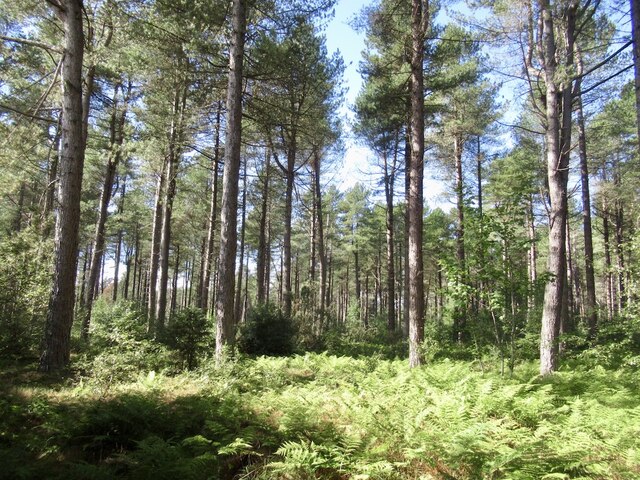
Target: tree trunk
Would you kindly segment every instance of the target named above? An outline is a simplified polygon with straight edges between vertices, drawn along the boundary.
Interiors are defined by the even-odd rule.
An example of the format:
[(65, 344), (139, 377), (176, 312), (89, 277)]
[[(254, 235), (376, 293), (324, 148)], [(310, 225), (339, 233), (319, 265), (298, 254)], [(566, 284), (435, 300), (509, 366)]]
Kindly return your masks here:
[(80, 294), (78, 299), (76, 299), (76, 310), (81, 307), (84, 297), (85, 299), (86, 280), (87, 272), (89, 267), (89, 263), (91, 256), (91, 244), (88, 244), (84, 251), (84, 254), (81, 280), (80, 281)]
[(124, 105), (120, 116), (118, 116), (118, 93), (120, 85), (116, 83), (113, 99), (113, 109), (110, 121), (110, 144), (106, 168), (100, 200), (98, 218), (96, 225), (86, 295), (84, 302), (84, 314), (81, 335), (83, 340), (88, 340), (91, 315), (95, 292), (93, 287), (96, 283), (104, 255), (106, 221), (109, 214), (108, 209), (111, 199), (116, 171), (121, 158), (121, 148), (123, 141), (123, 129), (126, 116), (126, 110)]
[[(456, 281), (461, 285), (466, 284), (466, 265), (464, 235), (465, 230), (464, 225), (464, 185), (462, 160), (464, 139), (460, 136), (456, 135), (454, 139), (454, 149), (456, 180), (456, 207), (458, 219), (456, 233), (456, 255), (458, 272)], [(466, 326), (466, 316), (468, 311), (467, 298), (457, 298), (453, 316), (454, 328), (454, 341), (461, 342), (465, 334)]]
[(297, 147), (295, 137), (295, 132), (291, 132), (292, 139), (287, 150), (287, 165), (284, 171), (286, 178), (285, 209), (284, 223), (283, 256), (284, 254), (282, 275), (283, 287), (283, 311), (286, 317), (290, 317), (292, 309), (292, 295), (291, 268), (292, 264), (291, 251), (292, 223), (293, 191), (295, 170), (296, 149)]
[(528, 238), (529, 242), (528, 259), (528, 274), (529, 278), (528, 299), (528, 318), (535, 308), (536, 304), (537, 263), (537, 254), (536, 239), (535, 220), (533, 206), (533, 198), (531, 197), (528, 202), (527, 221)]
[(41, 225), (42, 223), (42, 234), (44, 238), (49, 238), (51, 229), (51, 224), (49, 218), (54, 208), (54, 203), (57, 189), (56, 187), (58, 179), (58, 168), (61, 130), (61, 115), (57, 124), (56, 129), (50, 150), (49, 150), (47, 166), (47, 182), (45, 196), (45, 202), (42, 214)]
[(62, 128), (59, 165), (58, 209), (56, 219), (53, 287), (50, 295), (44, 335), (43, 350), (38, 368), (42, 371), (51, 371), (64, 367), (70, 360), (70, 336), (73, 319), (75, 299), (75, 285), (77, 270), (79, 225), (80, 217), (80, 200), (84, 159), (85, 139), (83, 131), (82, 86), (82, 67), (84, 40), (82, 2), (78, 0), (60, 0), (60, 7), (54, 7), (57, 15), (62, 20), (64, 31), (64, 53), (62, 71)]
[(147, 333), (154, 336), (156, 323), (155, 318), (155, 311), (157, 296), (157, 285), (158, 271), (160, 252), (160, 240), (162, 229), (163, 205), (164, 200), (165, 176), (169, 160), (166, 156), (163, 161), (161, 171), (157, 180), (155, 199), (155, 204), (152, 231), (151, 247), (149, 265), (148, 284), (145, 290), (147, 293), (147, 310), (148, 316)]
[[(615, 230), (615, 235), (616, 243), (615, 243), (617, 263), (618, 291), (618, 311), (620, 312), (625, 308), (627, 300), (626, 297), (625, 270), (624, 239), (624, 212), (622, 204), (620, 200), (616, 199), (614, 208)], [(616, 180), (616, 183), (619, 187), (619, 176)]]
[[(119, 270), (123, 237), (123, 232), (122, 227), (118, 229), (116, 244), (115, 258), (114, 277), (113, 284), (112, 301), (116, 303), (118, 295), (119, 277)], [(118, 208), (118, 213), (121, 217), (124, 211), (124, 204), (126, 192), (126, 179), (127, 178), (123, 177), (122, 182), (122, 188), (120, 202)]]
[(229, 71), (227, 93), (227, 131), (225, 143), (225, 153), (221, 215), (221, 233), (217, 291), (216, 300), (216, 358), (219, 363), (223, 358), (225, 345), (233, 346), (235, 334), (234, 325), (235, 263), (236, 259), (237, 221), (242, 119), (242, 85), (244, 46), (246, 23), (246, 0), (232, 0), (232, 29), (229, 59)]
[(265, 163), (262, 171), (263, 181), (261, 196), (261, 209), (260, 211), (258, 252), (256, 269), (257, 291), (257, 304), (263, 304), (267, 302), (267, 286), (269, 279), (267, 275), (269, 260), (267, 250), (269, 247), (267, 222), (268, 224), (269, 191), (271, 152), (268, 147), (265, 152)]
[(133, 248), (128, 245), (125, 248), (125, 273), (123, 287), (123, 299), (126, 300), (129, 298), (129, 293), (131, 274), (131, 268), (133, 257)]
[[(593, 235), (592, 226), (588, 163), (585, 127), (585, 123), (581, 91), (581, 79), (578, 79), (576, 87), (577, 107), (577, 118), (580, 166), (581, 182), (584, 247), (585, 269), (586, 296), (584, 305), (590, 340), (595, 337), (597, 330), (597, 318), (596, 291), (594, 267)], [(579, 49), (576, 56), (578, 65), (578, 73), (582, 73), (583, 69), (582, 64), (582, 59)]]
[(360, 267), (358, 247), (357, 242), (354, 237), (355, 237), (355, 232), (357, 228), (357, 225), (353, 227), (352, 234), (352, 243), (354, 259), (354, 273), (355, 295), (355, 301), (358, 308), (358, 312), (361, 321), (362, 319), (361, 298), (362, 294), (361, 290)]
[(222, 102), (219, 101), (216, 118), (214, 154), (211, 166), (212, 170), (212, 180), (210, 205), (207, 238), (205, 252), (202, 261), (203, 265), (200, 288), (198, 290), (197, 295), (196, 306), (200, 308), (205, 312), (208, 312), (210, 286), (214, 245), (216, 228), (216, 223), (218, 212), (218, 179), (220, 152), (220, 136), (221, 118)]
[(402, 295), (403, 315), (402, 320), (403, 336), (408, 339), (410, 330), (409, 305), (409, 271), (408, 267), (409, 263), (409, 211), (408, 207), (409, 203), (410, 179), (411, 151), (411, 144), (409, 134), (407, 134), (405, 149), (405, 201), (404, 224), (403, 260), (404, 266), (404, 270), (401, 269), (402, 275)]
[(327, 296), (327, 259), (325, 251), (324, 234), (324, 223), (322, 203), (322, 195), (320, 177), (320, 155), (316, 148), (313, 158), (315, 198), (315, 210), (317, 229), (317, 234), (316, 238), (317, 244), (317, 252), (319, 263), (319, 278), (320, 282), (319, 289), (319, 306), (318, 333), (322, 332), (323, 325), (322, 324), (324, 319)]
[(616, 311), (615, 302), (615, 292), (612, 269), (610, 234), (610, 223), (609, 216), (610, 214), (607, 200), (605, 195), (603, 195), (602, 200), (603, 237), (604, 249), (605, 272), (606, 299), (608, 315), (608, 320), (611, 322)]
[(386, 234), (387, 240), (387, 328), (390, 332), (396, 329), (396, 315), (395, 294), (396, 276), (395, 271), (393, 242), (394, 238), (393, 232), (395, 220), (393, 213), (393, 195), (395, 179), (395, 173), (397, 153), (397, 144), (394, 153), (394, 161), (390, 168), (386, 151), (383, 155), (384, 165), (384, 195), (387, 207), (386, 216), (386, 224), (387, 230)]
[(244, 262), (245, 239), (246, 225), (246, 207), (247, 183), (246, 160), (244, 164), (243, 187), (241, 209), (241, 217), (240, 248), (240, 255), (238, 263), (237, 285), (235, 303), (235, 318), (236, 326), (240, 321), (242, 310), (242, 294)]
[[(558, 352), (558, 336), (562, 318), (564, 293), (566, 277), (566, 233), (567, 211), (567, 189), (571, 131), (571, 106), (572, 102), (571, 81), (566, 81), (562, 84), (557, 84), (557, 51), (551, 7), (548, 0), (539, 0), (541, 13), (541, 60), (544, 66), (544, 77), (546, 84), (545, 104), (546, 108), (546, 126), (545, 137), (547, 148), (547, 172), (549, 187), (550, 207), (548, 268), (550, 276), (545, 288), (540, 347), (540, 375), (547, 375), (557, 370)], [(569, 70), (573, 63), (573, 36), (577, 6), (577, 2), (573, 2), (565, 8), (565, 34), (567, 38), (565, 67)]]
[(172, 281), (171, 294), (171, 298), (169, 311), (171, 316), (175, 314), (177, 307), (177, 290), (179, 273), (180, 263), (180, 246), (176, 244), (175, 249), (175, 259), (173, 276)]
[(159, 256), (158, 297), (157, 299), (155, 319), (156, 323), (155, 330), (156, 338), (162, 335), (166, 321), (167, 292), (169, 277), (169, 262), (171, 239), (172, 232), (171, 227), (174, 200), (176, 192), (176, 180), (178, 166), (181, 154), (179, 145), (183, 132), (183, 126), (187, 91), (186, 87), (176, 85), (172, 115), (168, 151), (168, 166), (165, 181), (167, 187), (164, 202), (164, 208), (160, 241)]
[(409, 297), (409, 363), (412, 368), (421, 365), (423, 361), (421, 350), (424, 337), (424, 280), (422, 242), (423, 232), (423, 182), (424, 160), (424, 84), (423, 75), (424, 43), (429, 17), (428, 3), (421, 0), (412, 0), (412, 41), (410, 90), (411, 106), (411, 119), (410, 123), (411, 139), (411, 162), (409, 168), (409, 192), (408, 199), (409, 239), (408, 243)]
[(483, 156), (481, 148), (481, 138), (478, 134), (477, 139), (476, 166), (477, 190), (477, 195), (479, 219), (479, 231), (478, 254), (479, 267), (478, 282), (476, 297), (477, 312), (482, 308), (482, 300), (485, 288), (485, 272), (483, 271), (485, 264), (485, 247), (486, 243), (484, 231), (483, 193), (482, 180), (482, 164)]

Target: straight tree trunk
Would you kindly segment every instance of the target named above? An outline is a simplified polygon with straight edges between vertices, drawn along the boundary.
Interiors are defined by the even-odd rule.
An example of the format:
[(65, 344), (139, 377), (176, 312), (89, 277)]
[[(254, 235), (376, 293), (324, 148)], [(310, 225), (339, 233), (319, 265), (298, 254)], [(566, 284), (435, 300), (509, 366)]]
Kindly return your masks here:
[[(549, 186), (550, 207), (548, 268), (550, 276), (545, 289), (540, 346), (540, 375), (547, 375), (557, 370), (558, 354), (558, 337), (562, 319), (566, 283), (566, 233), (567, 211), (567, 189), (571, 131), (572, 94), (571, 81), (558, 82), (557, 47), (551, 8), (549, 0), (538, 0), (541, 13), (541, 58), (546, 86), (545, 104), (546, 108), (546, 126), (545, 137), (547, 148), (547, 174)], [(577, 5), (577, 1), (573, 1), (564, 8), (566, 47), (566, 61), (564, 67), (568, 69), (573, 65), (573, 38)]]
[[(456, 207), (458, 219), (456, 233), (456, 255), (458, 271), (457, 280), (461, 286), (466, 284), (466, 269), (465, 246), (464, 235), (465, 231), (464, 218), (464, 191), (462, 158), (464, 140), (459, 136), (455, 136), (454, 141), (454, 149), (456, 180)], [(458, 299), (454, 311), (454, 341), (461, 342), (465, 334), (466, 326), (466, 317), (468, 308), (466, 296), (464, 299)]]
[(172, 280), (171, 297), (170, 306), (169, 310), (171, 315), (175, 314), (177, 307), (177, 292), (178, 280), (180, 264), (180, 246), (176, 244), (175, 249), (175, 260), (173, 276)]
[(392, 332), (396, 327), (396, 315), (395, 294), (396, 276), (394, 260), (395, 253), (393, 244), (394, 240), (395, 217), (393, 207), (393, 201), (395, 182), (395, 177), (397, 146), (394, 152), (394, 162), (389, 169), (386, 153), (384, 156), (384, 168), (385, 172), (384, 179), (384, 194), (387, 208), (386, 215), (386, 224), (387, 230), (386, 234), (387, 246), (387, 329)]
[(85, 145), (82, 99), (82, 67), (84, 42), (83, 25), (83, 8), (81, 0), (62, 0), (53, 9), (62, 22), (64, 31), (64, 55), (62, 67), (62, 109), (61, 140), (59, 166), (58, 207), (56, 219), (53, 287), (50, 295), (44, 334), (43, 349), (39, 365), (40, 371), (52, 371), (64, 367), (70, 360), (70, 334), (73, 321), (75, 298), (75, 285), (77, 270), (80, 203)]
[(404, 270), (402, 270), (402, 295), (403, 315), (402, 319), (403, 337), (408, 338), (410, 333), (409, 298), (409, 271), (408, 267), (409, 263), (409, 211), (408, 207), (409, 203), (410, 179), (411, 151), (411, 144), (409, 134), (407, 134), (405, 149), (405, 201), (404, 224), (404, 246), (403, 256)]
[(126, 110), (125, 105), (119, 116), (118, 107), (118, 93), (121, 85), (116, 84), (113, 99), (113, 108), (110, 121), (110, 145), (99, 205), (98, 218), (96, 225), (88, 281), (88, 288), (86, 288), (86, 297), (84, 301), (84, 313), (81, 334), (83, 340), (88, 340), (92, 308), (95, 297), (95, 291), (93, 287), (96, 283), (104, 257), (105, 237), (106, 224), (109, 213), (108, 208), (111, 200), (115, 176), (121, 157), (121, 148), (123, 141), (123, 129), (126, 116)]
[(319, 278), (320, 282), (319, 289), (319, 308), (318, 329), (318, 333), (322, 332), (323, 325), (322, 325), (325, 314), (325, 309), (327, 304), (327, 259), (325, 251), (324, 234), (324, 223), (322, 203), (322, 195), (320, 177), (320, 154), (316, 148), (313, 158), (314, 178), (315, 200), (315, 210), (317, 229), (317, 234), (316, 238), (317, 244), (317, 252), (319, 263)]
[(125, 273), (123, 287), (123, 299), (126, 300), (129, 298), (129, 294), (128, 294), (130, 286), (131, 268), (133, 257), (133, 248), (130, 246), (125, 246)]
[(354, 254), (354, 273), (355, 295), (355, 301), (358, 307), (358, 311), (360, 316), (360, 320), (362, 320), (361, 299), (362, 296), (361, 287), (359, 254), (357, 242), (354, 237), (355, 237), (355, 232), (357, 229), (357, 224), (352, 231), (352, 246), (354, 249), (353, 256)]
[(176, 192), (176, 183), (177, 171), (181, 153), (180, 141), (182, 137), (187, 91), (186, 87), (177, 85), (175, 93), (170, 131), (168, 158), (168, 166), (165, 181), (167, 187), (164, 200), (164, 209), (162, 217), (162, 225), (160, 241), (159, 258), (158, 295), (156, 306), (156, 316), (155, 337), (162, 335), (166, 322), (167, 292), (169, 277), (169, 260), (172, 231), (171, 226), (174, 200)]
[(412, 368), (423, 364), (423, 357), (421, 351), (424, 335), (424, 280), (422, 242), (423, 234), (423, 183), (424, 161), (424, 85), (423, 74), (424, 44), (427, 26), (429, 22), (429, 3), (422, 0), (412, 0), (412, 36), (410, 88), (411, 114), (410, 128), (411, 134), (411, 162), (409, 168), (408, 222), (409, 226), (408, 256), (409, 284), (409, 363)]
[(243, 273), (244, 267), (245, 242), (246, 222), (247, 173), (246, 170), (246, 160), (244, 164), (243, 187), (241, 209), (241, 220), (240, 245), (240, 255), (238, 263), (237, 285), (235, 303), (235, 319), (236, 325), (239, 324), (242, 312), (243, 303), (242, 300)]
[(271, 279), (272, 256), (271, 243), (272, 233), (271, 222), (270, 218), (267, 218), (267, 234), (265, 255), (265, 271), (264, 275), (265, 281), (265, 303), (269, 304), (270, 300), (271, 284), (270, 277)]
[(478, 212), (480, 221), (479, 226), (479, 235), (478, 254), (479, 266), (478, 284), (476, 296), (477, 313), (482, 307), (482, 298), (484, 294), (485, 286), (485, 275), (482, 270), (485, 264), (485, 247), (484, 224), (483, 204), (482, 169), (483, 154), (481, 148), (481, 136), (477, 135), (476, 167), (477, 189)]
[(82, 270), (82, 274), (80, 284), (80, 290), (79, 301), (75, 302), (77, 303), (76, 307), (80, 308), (85, 295), (86, 283), (86, 279), (87, 273), (89, 266), (89, 261), (91, 257), (91, 245), (87, 245), (84, 251), (84, 257)]
[[(621, 312), (625, 307), (627, 302), (626, 293), (625, 270), (624, 239), (624, 211), (620, 200), (616, 200), (614, 209), (615, 229), (615, 235), (616, 243), (615, 243), (617, 263), (618, 291), (618, 311)], [(619, 178), (617, 182), (619, 186)]]
[[(580, 166), (584, 246), (586, 295), (584, 305), (590, 339), (594, 338), (596, 334), (598, 324), (596, 298), (596, 291), (594, 265), (593, 237), (591, 211), (591, 199), (590, 195), (588, 161), (586, 140), (585, 123), (581, 91), (581, 79), (578, 79), (576, 87), (577, 111), (577, 118)], [(578, 73), (583, 72), (582, 59), (579, 49), (576, 56), (578, 65)]]
[(57, 189), (59, 153), (60, 147), (61, 123), (61, 115), (58, 122), (50, 150), (49, 150), (47, 166), (47, 183), (45, 195), (45, 202), (42, 214), (41, 225), (42, 223), (42, 234), (44, 238), (49, 238), (51, 229), (51, 224), (49, 218), (54, 208), (54, 203)]
[(609, 216), (610, 214), (606, 196), (603, 196), (602, 203), (603, 234), (605, 269), (605, 277), (608, 318), (609, 322), (611, 322), (616, 312), (615, 299), (615, 290), (612, 269), (610, 223)]
[(225, 345), (233, 346), (235, 337), (234, 325), (235, 263), (236, 259), (237, 221), (242, 119), (242, 85), (244, 46), (246, 23), (246, 0), (232, 0), (232, 29), (229, 59), (229, 71), (227, 93), (227, 131), (225, 143), (225, 153), (221, 216), (221, 232), (216, 305), (216, 357), (219, 363), (223, 358)]
[[(118, 295), (119, 279), (119, 272), (121, 253), (123, 238), (123, 232), (122, 228), (119, 228), (117, 235), (115, 257), (115, 262), (113, 286), (112, 301), (116, 303)], [(122, 178), (122, 187), (120, 201), (118, 208), (118, 214), (122, 215), (124, 211), (124, 204), (126, 192), (126, 178)]]
[(269, 261), (267, 250), (269, 248), (268, 241), (268, 229), (267, 225), (268, 221), (269, 193), (270, 169), (271, 153), (268, 147), (265, 152), (265, 163), (262, 172), (263, 180), (261, 196), (261, 209), (260, 211), (258, 252), (256, 268), (257, 292), (257, 304), (263, 304), (267, 302), (267, 284), (269, 280), (267, 274)]
[(156, 318), (157, 285), (159, 260), (160, 256), (160, 240), (162, 229), (163, 205), (164, 200), (165, 174), (168, 167), (169, 158), (165, 157), (163, 161), (161, 170), (156, 185), (155, 203), (152, 232), (148, 280), (147, 297), (147, 310), (148, 316), (147, 333), (152, 336), (155, 335)]
[(295, 167), (296, 151), (297, 147), (296, 142), (296, 134), (294, 130), (291, 135), (291, 141), (287, 151), (287, 165), (284, 171), (286, 178), (285, 209), (284, 224), (283, 254), (284, 256), (283, 263), (283, 311), (286, 317), (290, 317), (292, 310), (292, 284), (291, 280), (292, 254), (291, 249), (292, 227), (293, 191), (295, 171)]
[(528, 261), (529, 290), (528, 293), (528, 308), (529, 314), (535, 309), (536, 303), (537, 262), (536, 232), (535, 225), (535, 220), (533, 206), (533, 198), (531, 197), (528, 203), (527, 222), (528, 238), (529, 242)]
[(197, 295), (196, 306), (200, 308), (205, 312), (208, 311), (212, 264), (216, 230), (218, 210), (218, 185), (220, 150), (220, 138), (221, 120), (222, 102), (219, 101), (216, 116), (214, 154), (211, 167), (212, 171), (210, 208), (209, 213), (207, 238), (205, 252), (202, 260), (203, 266), (201, 280), (201, 284)]

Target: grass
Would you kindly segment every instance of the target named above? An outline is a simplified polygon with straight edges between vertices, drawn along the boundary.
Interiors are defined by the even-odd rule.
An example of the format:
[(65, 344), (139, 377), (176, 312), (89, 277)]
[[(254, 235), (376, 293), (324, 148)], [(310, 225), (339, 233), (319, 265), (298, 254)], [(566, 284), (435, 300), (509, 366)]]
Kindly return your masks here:
[(633, 368), (610, 369), (581, 367), (579, 363), (551, 377), (538, 378), (535, 363), (519, 365), (510, 379), (472, 362), (442, 360), (411, 371), (404, 361), (372, 357), (350, 358), (317, 353), (290, 357), (239, 359), (217, 368), (206, 364), (196, 371), (172, 375), (140, 370), (114, 382), (104, 372), (94, 375), (69, 374), (53, 378), (34, 373), (35, 362), (1, 364), (0, 429), (0, 478), (260, 479), (603, 479), (640, 479), (640, 374)]

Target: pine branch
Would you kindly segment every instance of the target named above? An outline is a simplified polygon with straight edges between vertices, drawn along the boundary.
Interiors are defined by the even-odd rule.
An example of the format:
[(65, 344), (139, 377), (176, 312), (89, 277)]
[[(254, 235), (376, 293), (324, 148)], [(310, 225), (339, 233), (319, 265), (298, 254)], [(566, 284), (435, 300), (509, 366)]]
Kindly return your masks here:
[(0, 39), (9, 42), (22, 44), (24, 45), (35, 46), (43, 49), (61, 54), (64, 52), (58, 48), (48, 44), (41, 42), (33, 40), (23, 38), (4, 36), (6, 35), (0, 35)]

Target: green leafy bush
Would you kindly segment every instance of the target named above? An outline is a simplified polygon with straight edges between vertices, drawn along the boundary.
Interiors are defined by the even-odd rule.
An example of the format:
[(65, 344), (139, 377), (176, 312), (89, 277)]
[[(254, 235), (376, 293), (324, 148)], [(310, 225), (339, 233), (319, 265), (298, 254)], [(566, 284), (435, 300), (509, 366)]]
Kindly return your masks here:
[(0, 322), (0, 356), (22, 356), (36, 354), (42, 338), (51, 284), (50, 272), (52, 246), (50, 241), (43, 242), (35, 230), (28, 229), (0, 241)]
[(323, 336), (323, 343), (326, 351), (331, 354), (356, 357), (367, 356), (378, 356), (386, 359), (403, 358), (407, 356), (408, 350), (407, 344), (403, 339), (400, 331), (388, 332), (385, 318), (378, 317), (373, 319), (367, 328), (359, 322), (354, 321), (327, 330)]
[(294, 352), (294, 341), (296, 332), (292, 320), (284, 315), (280, 309), (271, 304), (257, 306), (250, 311), (245, 323), (241, 327), (239, 332), (238, 347), (241, 352), (253, 355), (288, 355)]
[(100, 299), (95, 303), (91, 326), (91, 346), (75, 363), (75, 367), (106, 393), (115, 383), (135, 380), (143, 372), (176, 371), (176, 360), (167, 346), (146, 338), (146, 316), (134, 304), (125, 302), (112, 305)]
[(168, 345), (177, 350), (183, 362), (188, 370), (194, 369), (197, 365), (199, 356), (211, 342), (211, 337), (210, 326), (203, 311), (196, 308), (189, 308), (179, 311), (171, 317), (169, 324), (165, 332), (165, 339)]

